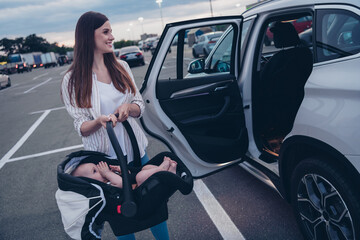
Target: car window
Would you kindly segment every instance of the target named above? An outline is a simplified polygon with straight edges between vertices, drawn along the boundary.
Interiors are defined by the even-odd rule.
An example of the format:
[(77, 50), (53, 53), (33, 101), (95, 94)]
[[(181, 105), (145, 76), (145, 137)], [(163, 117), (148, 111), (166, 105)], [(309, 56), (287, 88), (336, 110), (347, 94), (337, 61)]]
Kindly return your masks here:
[[(159, 79), (172, 79), (183, 78), (188, 75), (188, 68), (190, 63), (196, 59), (203, 59), (207, 58), (213, 49), (217, 42), (221, 37), (225, 31), (229, 26), (229, 24), (223, 24), (219, 25), (212, 25), (193, 28), (182, 30), (184, 34), (184, 40), (182, 52), (183, 54), (181, 60), (177, 52), (179, 48), (178, 43), (180, 33), (176, 34), (172, 42), (171, 47), (171, 51), (168, 52), (165, 58), (159, 75)], [(176, 68), (182, 66), (182, 76), (178, 75), (180, 70)], [(205, 36), (210, 36), (207, 40)], [(225, 59), (225, 56), (222, 57)]]
[(211, 72), (230, 72), (232, 47), (234, 35), (233, 27), (231, 25), (227, 31), (226, 30), (227, 34), (222, 40), (215, 50), (211, 58), (210, 64), (210, 68)]
[(359, 16), (351, 12), (344, 10), (319, 10), (317, 20), (316, 42), (317, 62), (320, 62), (344, 57), (352, 55), (360, 52), (360, 21)]

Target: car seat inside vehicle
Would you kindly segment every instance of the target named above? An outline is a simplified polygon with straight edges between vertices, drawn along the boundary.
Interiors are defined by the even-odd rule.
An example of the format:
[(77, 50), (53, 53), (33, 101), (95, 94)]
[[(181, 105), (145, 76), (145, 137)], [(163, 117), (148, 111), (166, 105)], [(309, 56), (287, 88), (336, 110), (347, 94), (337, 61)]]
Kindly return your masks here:
[(299, 36), (292, 22), (278, 21), (270, 25), (275, 48), (281, 49), (272, 56), (264, 65), (259, 74), (255, 97), (256, 105), (255, 124), (261, 139), (263, 145), (263, 149), (277, 156), (279, 152), (281, 144), (285, 136), (291, 131), (296, 115), (304, 96), (304, 87), (306, 82), (312, 71), (313, 63), (313, 59), (312, 52), (306, 47), (301, 46)]

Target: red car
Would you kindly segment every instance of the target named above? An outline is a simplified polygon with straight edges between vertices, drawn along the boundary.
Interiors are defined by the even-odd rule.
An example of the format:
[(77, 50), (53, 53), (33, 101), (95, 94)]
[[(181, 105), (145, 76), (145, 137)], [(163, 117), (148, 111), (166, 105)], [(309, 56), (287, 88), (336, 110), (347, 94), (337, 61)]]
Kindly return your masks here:
[[(312, 17), (310, 16), (305, 16), (292, 21), (291, 22), (294, 26), (298, 34), (312, 27)], [(266, 46), (270, 46), (272, 41), (273, 41), (273, 34), (270, 30), (270, 29), (275, 22), (271, 22), (273, 23), (270, 23), (267, 29), (265, 38), (264, 43)]]

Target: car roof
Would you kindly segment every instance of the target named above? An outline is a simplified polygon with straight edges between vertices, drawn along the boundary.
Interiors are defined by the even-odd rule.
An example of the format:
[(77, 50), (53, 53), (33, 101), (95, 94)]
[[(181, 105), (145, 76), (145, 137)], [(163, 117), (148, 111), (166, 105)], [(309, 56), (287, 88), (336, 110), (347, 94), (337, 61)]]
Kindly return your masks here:
[(342, 0), (340, 3), (339, 0), (303, 0), (299, 1), (289, 0), (269, 0), (260, 3), (252, 8), (251, 8), (243, 13), (244, 18), (257, 14), (274, 10), (275, 9), (289, 8), (301, 6), (306, 6), (318, 4), (347, 4), (356, 6), (360, 7), (360, 1), (358, 0)]
[(128, 47), (124, 47), (119, 49), (120, 53), (120, 54), (124, 54), (132, 52), (139, 52), (140, 50), (138, 46), (126, 46)]

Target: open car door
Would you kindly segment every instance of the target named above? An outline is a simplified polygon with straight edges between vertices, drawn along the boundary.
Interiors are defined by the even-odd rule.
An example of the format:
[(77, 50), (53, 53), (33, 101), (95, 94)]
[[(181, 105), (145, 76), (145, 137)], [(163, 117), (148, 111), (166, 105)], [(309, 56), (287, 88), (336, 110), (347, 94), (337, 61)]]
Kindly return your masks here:
[(141, 120), (143, 127), (148, 133), (164, 142), (186, 165), (195, 177), (200, 177), (241, 161), (248, 147), (248, 138), (244, 116), (242, 99), (240, 93), (240, 84), (237, 80), (239, 73), (236, 66), (240, 66), (240, 47), (242, 16), (237, 17), (222, 17), (181, 22), (166, 25), (165, 29), (160, 39), (147, 72), (141, 91), (144, 100), (146, 104), (146, 110)]

